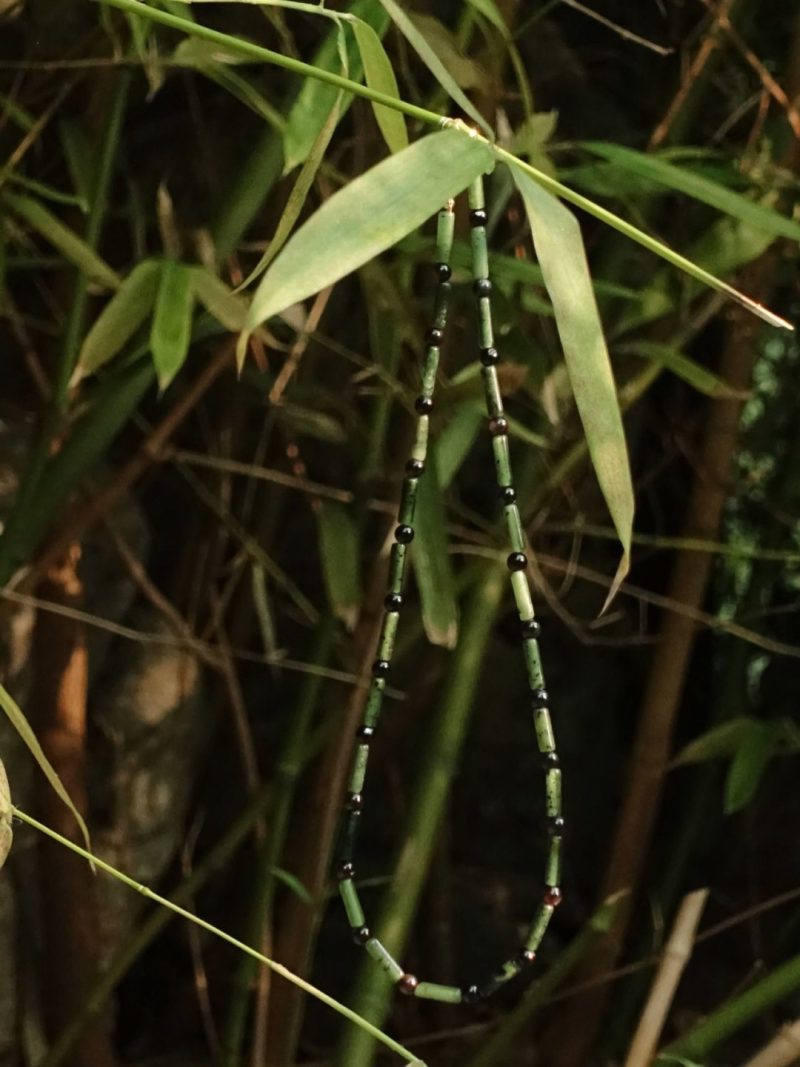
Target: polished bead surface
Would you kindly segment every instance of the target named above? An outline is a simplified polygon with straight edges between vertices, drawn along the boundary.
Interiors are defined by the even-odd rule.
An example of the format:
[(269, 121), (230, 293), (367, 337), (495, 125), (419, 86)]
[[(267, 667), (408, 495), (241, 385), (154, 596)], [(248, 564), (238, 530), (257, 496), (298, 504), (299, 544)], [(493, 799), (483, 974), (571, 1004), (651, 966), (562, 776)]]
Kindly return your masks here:
[(512, 486), (502, 486), (499, 490), (499, 494), (501, 501), (504, 505), (510, 505), (516, 503), (516, 492)]
[(466, 1004), (472, 1004), (477, 1003), (480, 999), (480, 991), (478, 985), (471, 985), (462, 990), (462, 1002)]
[(474, 227), (482, 226), (486, 226), (487, 222), (487, 212), (483, 209), (474, 209), (470, 211), (469, 216), (470, 225)]
[(372, 674), (376, 677), (386, 677), (390, 668), (388, 660), (375, 660), (372, 666)]
[(548, 886), (544, 896), (544, 903), (549, 906), (556, 907), (562, 902), (562, 890), (557, 886)]
[(534, 707), (549, 707), (549, 693), (543, 688), (533, 689), (531, 696), (532, 702)]
[(418, 978), (410, 974), (403, 974), (397, 981), (397, 986), (400, 992), (409, 996), (413, 995), (419, 984)]
[(543, 766), (547, 770), (560, 766), (560, 759), (558, 755), (554, 750), (543, 754), (542, 759)]
[(432, 412), (434, 404), (431, 398), (423, 396), (420, 396), (416, 398), (414, 406), (418, 414), (429, 414)]
[(492, 436), (498, 437), (507, 435), (508, 431), (508, 421), (503, 415), (490, 420), (489, 425), (489, 431)]
[(524, 570), (527, 565), (527, 558), (523, 552), (512, 552), (507, 558), (507, 565), (510, 571), (519, 571)]
[(411, 459), (407, 461), (405, 468), (407, 474), (411, 477), (420, 477), (424, 470), (424, 461), (417, 459)]
[(439, 282), (447, 282), (451, 277), (452, 271), (449, 265), (445, 263), (436, 263), (435, 268)]
[(348, 795), (346, 805), (348, 810), (353, 813), (360, 813), (363, 807), (363, 796), (359, 793), (352, 793)]
[(557, 837), (562, 835), (565, 827), (565, 819), (561, 816), (553, 816), (548, 821), (548, 833), (553, 837)]
[(522, 637), (526, 639), (538, 639), (541, 633), (541, 626), (538, 620), (534, 619), (520, 621), (520, 629)]
[(395, 539), (402, 544), (408, 544), (414, 539), (414, 529), (409, 525), (399, 525), (395, 530)]
[(395, 593), (389, 593), (384, 600), (384, 607), (391, 612), (398, 612), (402, 605), (402, 595)]
[(355, 869), (352, 862), (345, 862), (340, 865), (337, 871), (337, 878), (339, 881), (343, 881), (354, 878), (355, 873)]
[(474, 281), (474, 290), (477, 296), (481, 298), (487, 297), (491, 294), (492, 288), (492, 282), (487, 278), (479, 278)]
[(363, 741), (368, 742), (375, 736), (375, 727), (366, 724), (359, 727), (356, 732), (356, 737)]
[(352, 927), (352, 938), (355, 944), (363, 946), (370, 939), (371, 935), (369, 928), (366, 926)]
[(442, 330), (436, 327), (430, 327), (425, 334), (425, 343), (429, 346), (438, 346), (441, 344), (444, 335)]

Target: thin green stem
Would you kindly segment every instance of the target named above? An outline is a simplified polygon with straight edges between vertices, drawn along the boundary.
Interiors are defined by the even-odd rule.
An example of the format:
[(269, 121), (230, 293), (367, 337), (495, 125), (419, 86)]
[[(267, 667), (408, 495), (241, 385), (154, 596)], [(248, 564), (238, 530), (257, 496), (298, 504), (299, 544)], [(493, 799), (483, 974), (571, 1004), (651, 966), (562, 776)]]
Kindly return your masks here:
[(12, 806), (12, 814), (23, 822), (85, 859), (96, 867), (140, 894), (233, 946), (270, 969), (366, 1031), (372, 1039), (378, 1041), (410, 1063), (420, 1064), (413, 1054), (354, 1011), (295, 974), (279, 963), (267, 957), (255, 949), (175, 903), (160, 895), (40, 822), (19, 808)]

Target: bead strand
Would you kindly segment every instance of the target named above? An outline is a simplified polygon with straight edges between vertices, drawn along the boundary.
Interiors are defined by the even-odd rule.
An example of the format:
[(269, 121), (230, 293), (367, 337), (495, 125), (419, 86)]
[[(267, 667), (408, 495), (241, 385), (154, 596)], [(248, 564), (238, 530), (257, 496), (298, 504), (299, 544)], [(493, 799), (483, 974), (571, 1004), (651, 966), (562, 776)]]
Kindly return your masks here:
[[(451, 201), (438, 215), (435, 271), (438, 279), (432, 324), (425, 334), (426, 351), (421, 376), (420, 393), (414, 403), (417, 419), (415, 436), (405, 473), (393, 543), (390, 553), (387, 595), (384, 600), (384, 614), (362, 723), (356, 731), (356, 747), (349, 780), (338, 872), (339, 890), (355, 943), (365, 947), (369, 955), (404, 993), (443, 999), (437, 992), (445, 988), (419, 982), (404, 970), (368, 928), (355, 883), (354, 855), (363, 800), (363, 792), (371, 745), (380, 715), (403, 599), (403, 587), (407, 550), (414, 537), (413, 524), (419, 478), (423, 475), (427, 456), (427, 446), (440, 351), (446, 325), (450, 290), (450, 260), (454, 230), (454, 206)], [(428, 992), (418, 992), (427, 986)]]

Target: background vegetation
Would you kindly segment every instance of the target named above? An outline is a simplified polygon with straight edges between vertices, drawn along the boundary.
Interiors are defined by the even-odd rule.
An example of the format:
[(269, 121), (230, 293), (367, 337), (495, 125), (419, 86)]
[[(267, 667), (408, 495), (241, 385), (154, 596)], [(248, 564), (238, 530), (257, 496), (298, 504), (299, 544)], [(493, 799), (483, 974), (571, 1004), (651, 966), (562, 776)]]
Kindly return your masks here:
[[(475, 1009), (395, 999), (354, 946), (329, 880), (339, 809), (385, 592), (386, 550), (411, 433), (422, 334), (430, 316), (432, 228), (410, 233), (387, 254), (252, 334), (241, 375), (234, 358), (252, 287), (232, 292), (316, 207), (399, 145), (397, 121), (318, 82), (90, 0), (0, 0), (0, 187), (3, 383), (0, 417), (3, 678), (90, 828), (96, 854), (346, 1001), (430, 1064), (488, 1065), (645, 1063), (788, 1064), (800, 1057), (800, 870), (797, 775), (798, 343), (585, 213), (579, 214), (622, 406), (636, 497), (632, 568), (607, 613), (599, 615), (619, 562), (619, 544), (592, 470), (521, 200), (504, 169), (489, 179), (492, 268), (518, 489), (531, 545), (543, 650), (566, 784), (565, 893), (532, 976)], [(445, 72), (437, 79), (379, 0), (306, 6), (151, 2), (149, 7), (362, 80), (362, 55), (348, 26), (340, 39), (332, 12), (357, 13), (382, 39), (402, 99), (440, 114), (462, 115), (446, 91), (456, 85), (511, 150), (793, 321), (798, 316), (794, 210), (800, 130), (800, 22), (794, 7), (741, 0), (655, 0), (643, 4), (459, 0), (402, 8)], [(540, 895), (545, 816), (512, 605), (495, 576), (504, 552), (476, 375), (463, 203), (457, 230), (452, 328), (444, 349), (432, 439), (438, 480), (425, 497), (426, 553), (418, 553), (369, 783), (359, 870), (366, 906), (414, 973), (457, 984), (483, 975), (519, 943)], [(401, 1061), (294, 987), (19, 826), (0, 883), (0, 1063), (41, 1065), (386, 1063)], [(75, 842), (80, 831), (9, 725), (0, 740), (15, 802)], [(120, 292), (125, 313), (98, 318)], [(427, 131), (412, 115), (406, 126), (412, 142)], [(367, 78), (393, 90), (385, 66)]]

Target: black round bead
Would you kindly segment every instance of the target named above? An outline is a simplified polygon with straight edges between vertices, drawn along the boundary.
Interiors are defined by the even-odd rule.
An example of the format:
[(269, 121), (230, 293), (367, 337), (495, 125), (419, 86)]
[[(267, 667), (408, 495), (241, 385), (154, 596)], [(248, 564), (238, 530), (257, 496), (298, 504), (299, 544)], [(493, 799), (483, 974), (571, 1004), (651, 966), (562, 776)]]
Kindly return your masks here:
[(523, 552), (512, 552), (507, 558), (507, 565), (510, 571), (523, 571), (527, 565), (527, 558)]
[(402, 595), (395, 593), (388, 593), (384, 600), (384, 607), (391, 612), (399, 612), (402, 605)]
[(528, 966), (534, 962), (536, 958), (536, 952), (526, 948), (522, 948), (517, 959), (518, 964), (522, 967)]
[(417, 459), (409, 459), (405, 466), (406, 473), (411, 477), (420, 477), (424, 470), (424, 461)]
[(443, 339), (444, 335), (442, 330), (436, 327), (431, 327), (426, 332), (425, 337), (425, 341), (428, 346), (439, 346)]
[(499, 494), (501, 501), (504, 505), (513, 505), (516, 501), (516, 494), (514, 488), (511, 486), (502, 486), (499, 490)]
[(374, 677), (385, 678), (389, 672), (390, 666), (389, 661), (379, 659), (374, 661), (372, 667), (372, 673)]
[(475, 280), (473, 285), (474, 291), (479, 298), (487, 297), (491, 294), (492, 288), (492, 282), (487, 278), (480, 278)]
[(544, 902), (546, 905), (556, 908), (562, 901), (563, 897), (562, 890), (557, 886), (547, 886), (544, 896)]
[(549, 707), (549, 695), (546, 689), (539, 688), (533, 690), (531, 695), (534, 708)]
[(487, 223), (487, 212), (483, 209), (474, 209), (470, 211), (469, 216), (470, 225), (474, 227), (485, 226)]
[(358, 945), (365, 945), (368, 940), (370, 940), (371, 934), (369, 929), (366, 925), (361, 927), (352, 927), (351, 930), (354, 943)]
[(508, 435), (508, 424), (507, 419), (503, 416), (498, 416), (498, 417), (491, 419), (489, 423), (489, 431), (492, 436), (497, 437)]
[(477, 985), (471, 985), (463, 989), (462, 988), (461, 997), (462, 1003), (469, 1004), (477, 1003), (481, 999), (480, 990)]
[(448, 282), (451, 276), (452, 271), (448, 263), (436, 263), (435, 268), (439, 282)]
[(499, 361), (499, 353), (496, 348), (492, 346), (480, 349), (480, 361), (484, 367), (489, 367), (497, 365)]
[(348, 810), (352, 813), (360, 813), (363, 806), (363, 796), (359, 793), (350, 793), (347, 799), (346, 805)]
[(560, 766), (560, 759), (558, 755), (555, 751), (550, 751), (542, 755), (542, 763), (545, 770), (557, 768)]
[(417, 413), (421, 415), (429, 415), (433, 409), (434, 404), (431, 398), (423, 396), (420, 396), (416, 398), (414, 406)]
[(348, 880), (353, 878), (355, 874), (355, 869), (352, 862), (345, 862), (340, 865), (337, 871), (337, 879), (340, 881)]
[(548, 821), (548, 834), (553, 837), (558, 837), (563, 834), (565, 826), (565, 819), (561, 816), (551, 816)]
[(403, 995), (412, 996), (419, 984), (418, 978), (410, 974), (403, 974), (397, 981), (397, 988)]
[(412, 526), (403, 524), (396, 527), (395, 532), (395, 538), (399, 543), (408, 544), (414, 539), (414, 531)]
[(375, 729), (373, 726), (364, 724), (358, 727), (356, 731), (356, 737), (360, 740), (367, 742), (371, 741), (375, 734)]
[(520, 621), (520, 628), (521, 634), (524, 639), (538, 639), (541, 632), (541, 626), (538, 620), (534, 619)]

